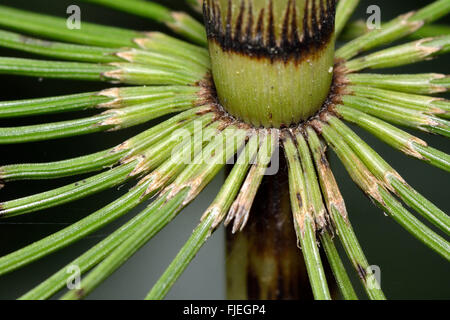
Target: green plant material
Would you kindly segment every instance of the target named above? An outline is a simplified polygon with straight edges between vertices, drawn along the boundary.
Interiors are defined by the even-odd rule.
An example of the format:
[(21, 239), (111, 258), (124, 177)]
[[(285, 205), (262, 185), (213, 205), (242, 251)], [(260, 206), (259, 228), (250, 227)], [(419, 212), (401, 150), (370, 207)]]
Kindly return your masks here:
[(199, 13), (202, 13), (202, 8), (203, 0), (186, 0), (186, 1), (193, 9)]
[(125, 1), (119, 0), (82, 0), (85, 2), (98, 4), (146, 18), (148, 18), (163, 23), (174, 31), (191, 40), (202, 45), (206, 45), (206, 35), (203, 25), (185, 13), (179, 12), (173, 12), (169, 9), (159, 4), (150, 1), (134, 0), (129, 0)]
[(434, 94), (448, 91), (450, 87), (450, 77), (440, 74), (435, 73), (421, 74), (406, 74), (396, 75), (363, 73), (347, 74), (346, 77), (350, 84), (363, 85), (396, 91), (418, 94)]
[(82, 22), (82, 30), (72, 30), (67, 27), (67, 19), (40, 14), (12, 8), (4, 6), (0, 6), (0, 25), (4, 27), (21, 31), (36, 35), (40, 37), (46, 37), (63, 41), (88, 45), (117, 48), (118, 47), (135, 47), (134, 39), (143, 36), (141, 32), (114, 27), (104, 26), (86, 22)]
[(450, 11), (450, 4), (448, 0), (437, 0), (435, 1), (416, 12), (413, 12), (402, 15), (384, 24), (378, 29), (374, 29), (359, 37), (347, 43), (336, 51), (336, 57), (342, 58), (347, 60), (362, 52), (391, 42), (406, 36), (416, 31), (425, 24), (432, 22), (449, 13)]
[(211, 122), (214, 116), (211, 112), (199, 117), (198, 113), (208, 112), (208, 107), (196, 107), (181, 113), (129, 139), (115, 147), (111, 148), (88, 155), (65, 160), (45, 163), (16, 164), (0, 166), (0, 180), (7, 181), (33, 179), (46, 179), (55, 178), (79, 174), (100, 170), (112, 166), (120, 161), (126, 161), (140, 152), (147, 149), (156, 143), (165, 139), (176, 130), (184, 127), (194, 120), (204, 124)]
[(307, 187), (307, 196), (309, 201), (312, 205), (314, 216), (314, 220), (316, 229), (320, 232), (326, 228), (328, 223), (327, 219), (325, 206), (323, 202), (320, 187), (317, 178), (311, 154), (307, 143), (305, 139), (301, 133), (295, 135), (295, 140), (300, 158), (305, 178), (305, 183)]
[(240, 155), (216, 197), (203, 215), (200, 223), (186, 243), (145, 298), (152, 300), (163, 299), (173, 285), (195, 256), (214, 230), (226, 215), (241, 186), (252, 160), (255, 156), (258, 149), (258, 135), (253, 135)]
[[(67, 275), (66, 271), (68, 267), (74, 264), (79, 267), (81, 273), (85, 273), (100, 262), (114, 249), (141, 228), (142, 222), (149, 218), (153, 210), (144, 210), (124, 225), (109, 236), (79, 257), (70, 264), (56, 273), (38, 286), (23, 296), (22, 299), (42, 299), (50, 297), (65, 286)], [(180, 161), (180, 157), (177, 153), (177, 156), (173, 156), (160, 166), (151, 174), (142, 179), (140, 184), (145, 186), (145, 199), (159, 191), (168, 183), (176, 177), (186, 166), (185, 162)], [(200, 150), (204, 144), (215, 135), (220, 124), (214, 123), (207, 128), (204, 136), (197, 137), (190, 139), (187, 143), (190, 147), (191, 152)], [(159, 207), (165, 203), (167, 197), (159, 197), (150, 205)], [(186, 141), (181, 142), (185, 145)]]
[(345, 204), (325, 154), (326, 148), (322, 143), (314, 130), (310, 127), (307, 128), (308, 138), (308, 142), (312, 152), (316, 166), (321, 187), (330, 217), (341, 241), (345, 250), (367, 293), (370, 298), (376, 300), (385, 300), (384, 295), (375, 277), (369, 270), (369, 264), (357, 239), (351, 226), (346, 209)]
[[(219, 45), (212, 41), (209, 46), (212, 63), (212, 72), (219, 99), (229, 113), (238, 118), (257, 127), (280, 127), (298, 123), (314, 114), (322, 105), (328, 94), (332, 79), (332, 72), (334, 48), (334, 36), (328, 45), (315, 54), (315, 58), (305, 59), (300, 62), (290, 59), (286, 61), (282, 60), (258, 59), (239, 54), (231, 53), (223, 50)], [(314, 83), (309, 79), (315, 79)]]
[(173, 55), (168, 55), (156, 52), (148, 51), (133, 48), (128, 50), (125, 49), (121, 51), (117, 52), (117, 56), (125, 60), (134, 64), (141, 64), (147, 66), (163, 67), (172, 70), (178, 70), (186, 72), (190, 74), (195, 75), (202, 77), (208, 72), (208, 68), (202, 65), (197, 62), (186, 60), (185, 58)]
[(343, 30), (351, 16), (355, 10), (359, 3), (359, 0), (340, 0), (337, 5), (336, 11), (335, 30), (336, 37), (340, 37), (339, 36)]
[(384, 121), (357, 110), (340, 105), (336, 106), (336, 111), (346, 120), (354, 123), (360, 126), (391, 146), (410, 156), (418, 158), (444, 170), (450, 172), (450, 156), (447, 154), (428, 146), (424, 141)]
[(17, 58), (0, 57), (0, 74), (7, 74), (29, 76), (39, 77), (58, 78), (95, 81), (106, 80), (102, 73), (115, 70), (114, 66), (106, 65), (102, 65), (90, 63), (66, 62), (37, 60)]
[(148, 102), (164, 98), (192, 95), (192, 100), (197, 99), (196, 95), (199, 94), (200, 88), (196, 87), (180, 86), (159, 86), (155, 87), (127, 87), (106, 89), (99, 92), (92, 92), (59, 96), (51, 97), (10, 101), (0, 101), (0, 118), (20, 117), (25, 116), (75, 111), (96, 108), (121, 108), (141, 103)]
[(255, 196), (269, 165), (272, 155), (278, 143), (278, 131), (271, 129), (272, 130), (263, 131), (257, 156), (256, 157), (256, 162), (252, 165), (239, 194), (233, 203), (231, 207), (224, 223), (227, 225), (233, 220), (232, 234), (238, 231), (242, 231), (248, 220)]
[(188, 110), (193, 107), (197, 98), (195, 95), (177, 95), (174, 97), (164, 98), (142, 103), (119, 109), (114, 109), (108, 110), (102, 113), (104, 115), (108, 115), (108, 118), (98, 124), (101, 126), (107, 126), (114, 125), (110, 130), (117, 130), (140, 124), (167, 114)]
[(58, 188), (52, 190), (21, 198), (0, 203), (0, 217), (9, 217), (37, 211), (56, 206), (82, 198), (123, 183), (130, 178), (130, 173), (132, 172), (138, 161), (134, 161), (127, 164), (123, 165), (117, 167), (89, 178)]
[[(225, 164), (223, 157), (231, 153), (236, 152), (240, 145), (232, 143), (227, 143), (223, 149), (223, 136), (228, 137), (228, 139), (234, 139), (240, 137), (243, 142), (246, 134), (244, 130), (227, 128), (228, 131), (221, 134), (222, 138), (214, 139), (194, 160), (161, 195), (165, 200), (163, 205), (159, 207), (150, 205), (147, 210), (153, 211), (147, 220), (143, 221), (139, 229), (119, 246), (88, 275), (83, 281), (80, 289), (70, 291), (61, 299), (76, 299), (83, 298), (108, 276), (130, 257), (143, 245), (155, 235), (163, 227), (174, 218), (176, 214), (190, 202), (212, 179)], [(218, 162), (213, 161), (205, 161), (206, 167), (196, 160), (205, 160), (203, 152), (212, 157), (205, 159), (222, 160)], [(223, 154), (217, 154), (211, 155), (212, 150), (222, 150)]]
[(423, 243), (446, 259), (450, 261), (450, 244), (422, 223), (404, 208), (384, 187), (382, 182), (377, 179), (361, 161), (335, 130), (326, 124), (322, 123), (321, 128), (324, 137), (332, 147), (344, 165), (353, 180), (384, 212), (390, 216), (406, 230)]
[(410, 186), (404, 180), (382, 157), (371, 148), (347, 126), (335, 117), (331, 117), (327, 120), (333, 128), (339, 133), (372, 173), (381, 181), (383, 181), (388, 189), (397, 193), (402, 200), (413, 208), (424, 217), (448, 234), (450, 234), (450, 218), (432, 203), (416, 191)]
[(113, 63), (104, 67), (113, 68), (115, 69), (109, 69), (101, 74), (102, 79), (116, 83), (122, 83), (140, 85), (193, 85), (202, 79), (205, 75), (192, 74), (186, 71), (171, 67), (170, 68), (164, 67), (155, 67), (129, 63)]
[(350, 86), (345, 89), (350, 93), (351, 93), (357, 96), (364, 97), (398, 106), (409, 109), (420, 111), (431, 115), (435, 115), (446, 118), (450, 117), (450, 102), (444, 99), (435, 97), (404, 93), (395, 91), (363, 86)]
[[(115, 248), (134, 233), (139, 228), (139, 224), (148, 217), (148, 210), (137, 215), (106, 238), (67, 265), (43, 282), (19, 298), (21, 300), (36, 300), (47, 299), (51, 297), (67, 285), (67, 271), (69, 267), (75, 265), (79, 267), (81, 273), (85, 273), (96, 265), (101, 261)], [(165, 199), (161, 197), (155, 200), (152, 205), (158, 206), (162, 205)], [(146, 185), (144, 184), (141, 186), (145, 189)], [(146, 215), (142, 213), (147, 213)]]
[(346, 271), (342, 261), (336, 248), (333, 241), (332, 237), (328, 231), (325, 231), (319, 235), (321, 243), (323, 247), (337, 284), (342, 295), (345, 300), (359, 300), (354, 290), (351, 282)]
[(191, 236), (172, 262), (146, 297), (147, 300), (162, 300), (174, 283), (185, 269), (209, 237), (211, 234), (211, 227), (216, 217), (214, 215), (210, 214), (203, 219), (193, 232)]
[(108, 130), (114, 126), (111, 124), (102, 124), (102, 122), (112, 117), (113, 116), (104, 114), (75, 120), (70, 120), (45, 124), (13, 127), (4, 127), (0, 128), (0, 144), (5, 144), (20, 143), (53, 139), (74, 136)]
[(169, 56), (175, 56), (195, 63), (206, 68), (210, 68), (210, 58), (207, 49), (199, 47), (175, 38), (169, 36), (159, 32), (148, 32), (144, 36), (134, 40), (139, 47), (145, 50), (156, 52)]
[(15, 127), (0, 128), (0, 144), (17, 143), (53, 139), (66, 137), (108, 130), (117, 130), (136, 125), (167, 114), (186, 110), (192, 107), (195, 96), (187, 95), (173, 98), (162, 99), (151, 102), (139, 104), (120, 109), (111, 109), (99, 115), (75, 120), (71, 120), (44, 124)]
[(60, 96), (41, 98), (10, 101), (0, 101), (0, 118), (6, 118), (21, 117), (35, 115), (40, 115), (53, 113), (68, 112), (94, 108), (99, 104), (106, 103), (112, 101), (113, 99), (106, 96), (99, 95), (97, 92), (87, 92), (89, 93), (84, 93)]
[(441, 54), (444, 54), (450, 51), (450, 36), (446, 36), (431, 38), (427, 38), (382, 50), (365, 56), (348, 61), (344, 65), (348, 72), (353, 72), (368, 68), (373, 69), (396, 67), (411, 64), (425, 60), (428, 60)]
[[(418, 30), (409, 35), (408, 34), (408, 38), (415, 40), (426, 38), (430, 37), (443, 36), (450, 34), (450, 26), (442, 24), (429, 24), (425, 25)], [(339, 40), (352, 40), (356, 38), (361, 36), (370, 31), (367, 27), (367, 23), (361, 19), (359, 20), (353, 21), (346, 24), (341, 34), (340, 35)]]
[(291, 135), (283, 137), (283, 142), (284, 150), (287, 160), (288, 165), (289, 183), (291, 206), (294, 218), (294, 223), (299, 243), (300, 243), (310, 282), (315, 299), (320, 300), (330, 300), (331, 298), (316, 241), (314, 219), (312, 215), (313, 205), (310, 200), (308, 194), (306, 176), (304, 174), (297, 149)]
[(423, 113), (422, 111), (405, 108), (400, 105), (396, 105), (389, 102), (382, 102), (363, 97), (347, 95), (342, 97), (342, 101), (343, 105), (350, 107), (387, 121), (404, 126), (413, 128), (428, 132), (440, 133), (440, 134), (448, 136), (449, 122), (446, 120), (430, 115)]
[(27, 52), (59, 59), (80, 61), (85, 62), (101, 62), (105, 63), (122, 61), (123, 60), (113, 54), (118, 50), (108, 48), (70, 44), (59, 42), (53, 42), (29, 37), (19, 34), (6, 31), (0, 30), (0, 46)]
[(182, 190), (173, 198), (164, 200), (162, 205), (156, 206), (161, 202), (156, 201), (140, 214), (145, 214), (148, 218), (142, 221), (139, 229), (128, 237), (125, 241), (120, 244), (92, 271), (83, 279), (80, 289), (71, 290), (64, 295), (61, 299), (65, 300), (76, 299), (80, 299), (84, 297), (89, 293), (108, 276), (112, 273), (143, 245), (165, 226), (180, 211), (182, 202), (188, 190)]
[(97, 230), (120, 217), (139, 204), (147, 199), (146, 190), (150, 181), (148, 181), (133, 188), (124, 195), (101, 209), (63, 229), (12, 253), (6, 255), (0, 258), (0, 274), (4, 274), (12, 271), (30, 263), (67, 246), (72, 243), (81, 239)]
[(305, 183), (307, 190), (307, 196), (312, 205), (312, 210), (314, 214), (315, 227), (318, 231), (318, 236), (321, 242), (324, 246), (325, 251), (337, 283), (345, 299), (357, 299), (356, 295), (335, 247), (328, 229), (328, 219), (326, 212), (325, 205), (322, 198), (322, 192), (317, 178), (316, 171), (312, 158), (313, 149), (310, 149), (302, 133), (294, 135), (298, 151), (301, 161), (304, 173)]

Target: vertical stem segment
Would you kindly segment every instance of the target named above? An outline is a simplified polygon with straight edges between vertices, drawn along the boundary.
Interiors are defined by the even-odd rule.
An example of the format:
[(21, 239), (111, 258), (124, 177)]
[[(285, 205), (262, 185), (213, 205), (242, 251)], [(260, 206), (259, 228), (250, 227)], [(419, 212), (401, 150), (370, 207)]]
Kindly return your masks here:
[(204, 5), (204, 15), (207, 31), (213, 76), (220, 102), (229, 113), (242, 120), (255, 126), (272, 127), (285, 127), (307, 119), (321, 107), (328, 94), (332, 79), (334, 52), (334, 34), (335, 0), (205, 0)]

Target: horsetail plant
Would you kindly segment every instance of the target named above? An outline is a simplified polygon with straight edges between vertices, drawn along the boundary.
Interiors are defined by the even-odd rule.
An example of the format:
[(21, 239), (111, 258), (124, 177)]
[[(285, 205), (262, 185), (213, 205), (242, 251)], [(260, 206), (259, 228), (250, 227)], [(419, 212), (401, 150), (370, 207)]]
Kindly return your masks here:
[[(342, 196), (327, 157), (328, 147), (337, 155), (351, 178), (371, 201), (416, 238), (445, 259), (450, 261), (450, 217), (409, 184), (397, 171), (345, 123), (352, 123), (366, 130), (395, 149), (446, 171), (450, 171), (450, 156), (400, 127), (450, 137), (450, 101), (434, 95), (450, 90), (450, 76), (438, 73), (406, 74), (367, 73), (363, 72), (407, 65), (434, 58), (450, 51), (450, 26), (433, 23), (450, 12), (450, 0), (436, 0), (422, 8), (383, 23), (379, 29), (368, 29), (360, 22), (347, 23), (358, 4), (358, 0), (193, 0), (185, 1), (203, 15), (204, 24), (186, 13), (173, 11), (158, 3), (140, 0), (82, 0), (154, 20), (181, 38), (158, 32), (144, 32), (83, 22), (82, 30), (67, 29), (65, 19), (25, 11), (0, 5), (0, 46), (46, 58), (0, 57), (0, 74), (106, 82), (114, 86), (104, 90), (59, 96), (0, 102), (0, 118), (17, 118), (90, 110), (92, 115), (63, 121), (0, 128), (0, 144), (18, 144), (119, 130), (165, 118), (137, 135), (107, 149), (73, 158), (49, 162), (0, 165), (0, 188), (11, 181), (50, 179), (87, 174), (92, 176), (70, 184), (32, 195), (0, 202), (0, 218), (29, 214), (74, 201), (133, 180), (135, 185), (115, 201), (59, 231), (0, 258), (0, 275), (16, 270), (80, 240), (121, 217), (140, 204), (147, 203), (146, 208), (68, 265), (78, 265), (83, 276), (81, 287), (64, 293), (62, 299), (83, 299), (181, 212), (224, 167), (229, 171), (219, 193), (201, 217), (198, 227), (148, 294), (146, 299), (162, 299), (206, 241), (222, 222), (229, 226), (227, 273), (229, 298), (267, 299), (300, 298), (308, 288), (301, 284), (300, 264), (307, 275), (314, 299), (336, 298), (336, 286), (344, 299), (359, 299), (344, 262), (348, 258), (369, 299), (386, 299), (355, 234)], [(19, 298), (24, 299), (50, 299), (64, 288), (67, 276), (65, 267)], [(278, 173), (269, 173), (277, 163)], [(337, 249), (342, 244), (346, 257)], [(342, 38), (351, 40), (341, 45)]]

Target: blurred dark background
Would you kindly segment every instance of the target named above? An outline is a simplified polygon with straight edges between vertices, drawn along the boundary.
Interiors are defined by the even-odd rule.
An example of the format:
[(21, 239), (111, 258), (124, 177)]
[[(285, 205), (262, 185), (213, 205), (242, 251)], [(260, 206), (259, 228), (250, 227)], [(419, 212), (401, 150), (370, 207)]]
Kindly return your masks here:
[[(342, 190), (353, 225), (370, 263), (381, 267), (381, 283), (387, 297), (393, 299), (450, 299), (450, 270), (448, 262), (417, 241), (397, 224), (372, 205), (352, 182), (334, 154), (330, 155), (335, 174)], [(88, 297), (94, 299), (140, 299), (145, 295), (170, 262), (196, 225), (200, 216), (219, 189), (223, 176), (222, 172), (205, 191), (166, 228)], [(18, 249), (77, 221), (123, 194), (132, 185), (125, 185), (73, 203), (20, 217), (0, 221), (0, 256)], [(148, 127), (144, 125), (113, 133), (93, 135), (36, 143), (0, 146), (0, 165), (21, 162), (34, 162), (58, 160), (98, 151), (116, 144)], [(168, 295), (167, 299), (225, 299), (224, 254), (224, 233), (222, 228), (211, 238)], [(105, 228), (69, 247), (30, 265), (0, 278), (0, 299), (14, 299), (41, 282), (110, 233), (118, 226), (138, 212), (134, 211)], [(358, 133), (395, 168), (400, 172), (411, 185), (445, 211), (449, 212), (449, 177), (438, 169), (400, 154), (363, 131), (355, 128)], [(72, 4), (80, 5), (83, 21), (87, 21), (142, 30), (168, 30), (147, 20), (73, 0), (3, 0), (2, 4), (33, 11), (65, 17), (66, 8)], [(11, 100), (92, 91), (108, 88), (107, 84), (61, 80), (40, 79), (0, 75), (0, 100)], [(416, 0), (379, 1), (363, 0), (353, 18), (366, 18), (366, 7), (373, 4), (380, 6), (383, 22), (399, 14), (422, 7), (431, 2)], [(79, 175), (75, 178), (41, 181), (8, 183), (0, 192), (0, 201), (27, 195), (63, 185), (80, 179)], [(450, 73), (449, 56), (443, 56), (437, 60), (424, 62), (411, 66), (385, 70), (389, 73), (400, 72), (410, 73), (431, 72)], [(0, 121), (0, 126), (10, 126), (37, 123), (43, 120), (56, 121), (73, 118), (73, 114), (47, 116), (43, 118), (29, 118)], [(432, 146), (449, 153), (450, 147), (445, 138), (413, 132)], [(165, 0), (160, 2), (177, 10), (189, 10), (183, 1)], [(33, 57), (26, 54), (0, 48), (0, 56)], [(357, 278), (353, 276), (355, 287), (359, 286)]]

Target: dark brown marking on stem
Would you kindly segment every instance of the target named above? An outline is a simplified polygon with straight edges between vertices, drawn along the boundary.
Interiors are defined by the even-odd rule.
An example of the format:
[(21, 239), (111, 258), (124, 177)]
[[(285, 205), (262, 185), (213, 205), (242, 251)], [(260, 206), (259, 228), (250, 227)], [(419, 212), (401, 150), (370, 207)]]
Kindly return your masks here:
[[(236, 20), (233, 24), (231, 0), (228, 1), (225, 25), (222, 24), (221, 7), (213, 0), (205, 0), (203, 8), (204, 18), (208, 39), (217, 43), (223, 51), (236, 53), (254, 58), (266, 58), (272, 61), (281, 60), (286, 62), (291, 60), (300, 61), (318, 52), (328, 44), (334, 32), (336, 0), (317, 0), (321, 3), (317, 9), (315, 0), (307, 0), (303, 20), (303, 29), (300, 33), (297, 23), (297, 4), (292, 0), (288, 2), (282, 25), (280, 39), (276, 35), (272, 0), (267, 7), (260, 10), (255, 25), (252, 5), (248, 5), (242, 0)], [(241, 37), (241, 31), (243, 27), (243, 20), (247, 20), (246, 37)], [(323, 6), (323, 1), (327, 1), (327, 6)], [(243, 19), (244, 15), (248, 17)]]
[(367, 277), (367, 274), (365, 269), (358, 263), (356, 263), (357, 271), (360, 278), (365, 282)]

